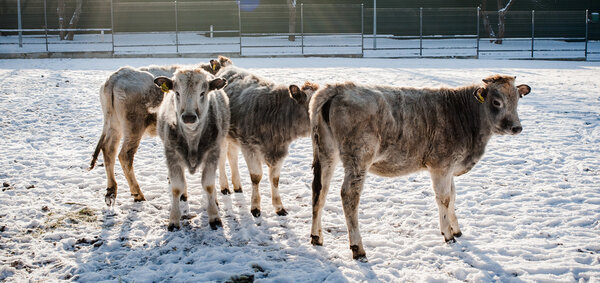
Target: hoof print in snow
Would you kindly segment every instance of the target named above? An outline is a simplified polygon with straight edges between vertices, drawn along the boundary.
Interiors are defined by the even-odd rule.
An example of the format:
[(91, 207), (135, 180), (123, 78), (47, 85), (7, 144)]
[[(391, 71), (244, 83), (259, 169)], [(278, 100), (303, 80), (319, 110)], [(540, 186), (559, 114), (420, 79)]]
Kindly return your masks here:
[(183, 214), (181, 217), (182, 220), (187, 220), (195, 218), (198, 215), (191, 213), (186, 213), (188, 214)]
[(239, 283), (249, 283), (254, 282), (254, 275), (252, 274), (241, 274), (243, 275), (238, 275), (230, 277), (226, 282)]
[(221, 191), (222, 194), (225, 195), (229, 195), (231, 193), (229, 189), (227, 188), (222, 188)]
[(217, 227), (222, 227), (223, 225), (220, 219), (217, 219), (209, 223), (210, 226), (212, 230), (216, 230), (219, 228)]
[(311, 244), (317, 246), (321, 246), (324, 244), (320, 241), (320, 237), (315, 235), (311, 235)]
[(450, 238), (452, 239), (445, 239), (445, 241), (447, 244), (451, 244), (456, 243), (456, 239), (454, 238)]
[(0, 232), (5, 232), (7, 230), (6, 226), (0, 226)]
[(252, 208), (251, 213), (254, 217), (260, 217), (261, 213), (260, 209), (253, 209)]
[(280, 216), (284, 216), (288, 215), (288, 212), (284, 209), (282, 209), (276, 212), (278, 216), (279, 215)]
[(180, 226), (178, 225), (173, 224), (169, 224), (168, 229), (168, 231), (172, 232), (180, 229)]

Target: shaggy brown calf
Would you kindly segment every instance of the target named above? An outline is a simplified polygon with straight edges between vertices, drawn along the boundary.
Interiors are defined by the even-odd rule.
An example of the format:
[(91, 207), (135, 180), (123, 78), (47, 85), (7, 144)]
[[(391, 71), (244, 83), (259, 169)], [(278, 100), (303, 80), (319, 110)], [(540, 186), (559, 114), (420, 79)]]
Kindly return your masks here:
[(311, 233), (313, 245), (323, 245), (321, 215), (333, 172), (338, 160), (342, 161), (345, 173), (341, 191), (343, 207), (348, 229), (350, 244), (354, 259), (367, 260), (358, 225), (358, 204), (367, 172), (389, 177), (405, 175), (420, 170), (429, 170), (439, 210), (440, 230), (446, 241), (454, 241), (461, 233), (455, 213), (455, 188), (453, 178), (469, 171), (480, 159), (491, 136), (495, 134), (519, 134), (522, 129), (517, 112), (518, 99), (531, 92), (528, 85), (514, 86), (515, 77), (495, 75), (483, 80), (484, 84), (457, 88), (425, 89), (405, 88), (386, 86), (363, 86), (350, 83), (328, 85), (315, 93), (310, 104), (310, 109), (314, 155), (313, 204), (313, 213)]
[[(156, 136), (156, 111), (162, 101), (164, 95), (154, 83), (154, 77), (161, 76), (171, 77), (182, 66), (176, 65), (170, 66), (151, 66), (138, 69), (130, 67), (124, 67), (111, 74), (104, 84), (100, 87), (100, 100), (104, 117), (104, 123), (103, 130), (92, 157), (89, 170), (93, 169), (96, 163), (98, 155), (102, 150), (107, 178), (107, 186), (105, 201), (108, 206), (112, 206), (115, 202), (117, 191), (117, 184), (114, 172), (114, 167), (119, 141), (124, 139), (119, 154), (119, 160), (130, 189), (131, 194), (135, 201), (144, 201), (145, 197), (141, 191), (133, 170), (133, 159), (143, 135)], [(198, 67), (214, 74), (220, 69), (219, 61), (211, 60), (209, 64), (203, 64)]]

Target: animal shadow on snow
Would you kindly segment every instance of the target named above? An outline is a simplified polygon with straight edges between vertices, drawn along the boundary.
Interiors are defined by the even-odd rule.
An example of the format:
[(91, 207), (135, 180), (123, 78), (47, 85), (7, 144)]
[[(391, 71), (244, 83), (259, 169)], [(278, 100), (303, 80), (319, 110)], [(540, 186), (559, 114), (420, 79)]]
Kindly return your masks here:
[[(203, 192), (191, 193), (190, 212), (198, 216), (188, 220), (182, 220), (182, 226), (179, 231), (167, 232), (168, 212), (169, 205), (159, 206), (148, 202), (124, 204), (103, 211), (99, 242), (88, 250), (90, 256), (78, 257), (78, 270), (72, 279), (86, 281), (101, 278), (113, 280), (128, 280), (128, 275), (138, 267), (151, 265), (160, 266), (163, 255), (180, 255), (179, 264), (194, 264), (194, 259), (200, 258), (202, 262), (210, 261), (218, 262), (223, 260), (223, 253), (233, 255), (242, 248), (246, 254), (252, 257), (250, 261), (268, 261), (271, 266), (294, 269), (301, 269), (308, 259), (320, 270), (313, 270), (322, 276), (324, 268), (332, 273), (337, 271), (339, 266), (331, 262), (326, 252), (322, 249), (315, 249), (304, 237), (296, 235), (289, 225), (299, 224), (288, 217), (277, 216), (273, 213), (266, 213), (256, 219), (250, 214), (249, 201), (243, 194), (218, 195), (219, 211), (223, 225), (216, 230), (210, 228), (205, 204), (206, 198)], [(239, 267), (247, 270), (240, 275), (253, 274), (254, 278), (269, 278), (268, 272), (249, 264)], [(367, 278), (376, 276), (369, 263), (361, 263), (360, 268)], [(165, 274), (163, 278), (155, 278), (160, 281), (169, 279), (172, 274)], [(160, 240), (147, 237), (162, 233)], [(211, 252), (215, 252), (215, 259), (211, 259)], [(218, 253), (211, 248), (217, 248), (222, 251)], [(160, 223), (153, 223), (153, 219), (158, 219)]]
[(457, 260), (459, 260), (472, 267), (484, 272), (488, 275), (491, 273), (495, 276), (490, 276), (489, 280), (496, 280), (494, 277), (500, 278), (501, 281), (509, 280), (511, 282), (523, 282), (523, 280), (519, 279), (515, 273), (509, 273), (503, 268), (501, 264), (490, 258), (487, 254), (490, 252), (483, 251), (463, 237), (455, 243), (450, 244), (452, 249), (455, 251), (458, 256)]

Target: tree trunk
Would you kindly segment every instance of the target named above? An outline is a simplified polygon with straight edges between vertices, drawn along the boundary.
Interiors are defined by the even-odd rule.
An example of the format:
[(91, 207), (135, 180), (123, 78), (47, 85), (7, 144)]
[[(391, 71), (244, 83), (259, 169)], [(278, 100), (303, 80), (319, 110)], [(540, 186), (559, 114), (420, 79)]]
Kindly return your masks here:
[[(71, 19), (69, 23), (69, 29), (75, 29), (77, 26), (82, 10), (82, 8), (83, 0), (77, 0), (76, 4), (76, 8)], [(69, 31), (68, 33), (67, 40), (73, 40), (74, 35), (74, 31)]]
[(296, 0), (287, 0), (289, 15), (289, 31), (290, 35), (288, 36), (288, 40), (291, 41), (295, 41), (295, 35), (291, 35), (291, 33), (295, 33), (296, 31)]
[[(58, 5), (57, 9), (58, 17), (58, 28), (60, 29), (64, 29), (65, 27), (65, 15), (66, 5), (64, 0), (58, 0)], [(65, 37), (65, 32), (60, 30), (59, 35), (60, 40), (63, 40)]]
[[(493, 38), (497, 37), (496, 36), (492, 28), (491, 27), (488, 14), (486, 13), (485, 13), (487, 1), (486, 0), (482, 0), (482, 3), (480, 11), (481, 15), (481, 17), (483, 20), (483, 24), (485, 29), (488, 34), (490, 39)], [(493, 42), (493, 40), (490, 40), (490, 42)]]
[(498, 9), (499, 7), (498, 16), (498, 21), (499, 19), (498, 26), (498, 34), (497, 38), (495, 42), (497, 44), (502, 44), (502, 39), (504, 38), (505, 30), (505, 18), (506, 14), (514, 2), (514, 0), (509, 0), (509, 2), (503, 8), (499, 8), (502, 7), (502, 0), (497, 0), (498, 2)]

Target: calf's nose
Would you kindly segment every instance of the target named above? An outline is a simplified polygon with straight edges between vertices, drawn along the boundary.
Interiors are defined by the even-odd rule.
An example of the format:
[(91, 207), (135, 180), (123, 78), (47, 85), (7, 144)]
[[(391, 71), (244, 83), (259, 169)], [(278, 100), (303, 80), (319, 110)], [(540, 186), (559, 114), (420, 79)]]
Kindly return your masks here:
[(515, 134), (519, 134), (522, 130), (522, 126), (513, 126), (511, 129), (512, 133)]
[(194, 114), (183, 114), (182, 117), (183, 122), (187, 124), (191, 124), (195, 122), (197, 118), (198, 117)]

